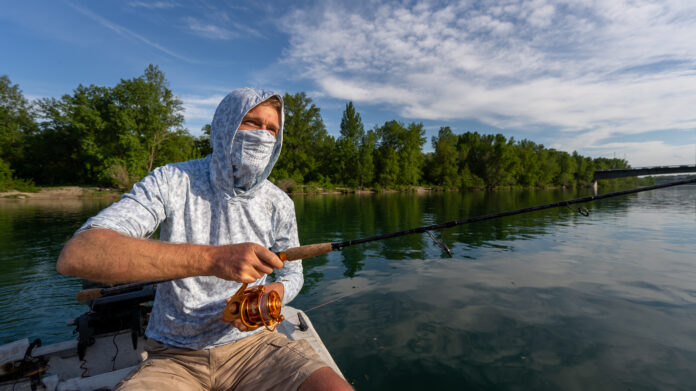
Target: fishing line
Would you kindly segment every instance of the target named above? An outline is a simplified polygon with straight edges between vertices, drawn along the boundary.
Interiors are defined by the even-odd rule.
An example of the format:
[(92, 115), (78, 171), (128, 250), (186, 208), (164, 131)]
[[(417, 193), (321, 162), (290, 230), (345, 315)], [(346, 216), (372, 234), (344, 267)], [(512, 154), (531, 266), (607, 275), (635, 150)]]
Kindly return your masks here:
[[(401, 231), (341, 242), (337, 242), (331, 243), (331, 251), (337, 251), (349, 246), (380, 240), (441, 229), (482, 221), (515, 215), (525, 213), (553, 208), (560, 207), (630, 194), (692, 183), (696, 183), (696, 178), (687, 180), (677, 181), (620, 191), (598, 195), (589, 196), (546, 204), (490, 214), (419, 227)], [(590, 215), (586, 208), (580, 208), (577, 212), (586, 215)]]
[(337, 298), (335, 298), (320, 304), (305, 310), (302, 311), (306, 313), (311, 311), (322, 307), (340, 300), (350, 296), (353, 294), (349, 294), (347, 295), (341, 296)]

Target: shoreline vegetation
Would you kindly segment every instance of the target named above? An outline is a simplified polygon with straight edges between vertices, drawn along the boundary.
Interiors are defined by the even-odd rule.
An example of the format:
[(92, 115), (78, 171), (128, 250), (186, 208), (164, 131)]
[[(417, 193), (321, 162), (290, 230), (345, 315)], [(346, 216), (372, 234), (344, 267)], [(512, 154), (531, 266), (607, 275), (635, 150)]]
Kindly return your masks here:
[(76, 199), (87, 198), (85, 199), (102, 198), (119, 198), (123, 193), (121, 190), (113, 188), (107, 188), (84, 186), (59, 186), (57, 187), (36, 187), (31, 191), (9, 190), (0, 193), (0, 200), (53, 200)]
[[(116, 188), (74, 185), (72, 186), (33, 187), (31, 191), (14, 190), (0, 191), (0, 200), (38, 200), (42, 201), (53, 200), (96, 199), (110, 199), (117, 200), (128, 191)], [(534, 188), (517, 186), (500, 187), (492, 189), (481, 188), (471, 189), (446, 188), (438, 186), (414, 186), (397, 189), (352, 188), (340, 187), (329, 189), (320, 188), (315, 186), (301, 186), (291, 191), (283, 190), (290, 195), (326, 195), (359, 194), (409, 193), (424, 194), (440, 192), (493, 191), (505, 191), (511, 189), (538, 190), (569, 189), (561, 186), (539, 187)], [(655, 184), (655, 179), (650, 177), (639, 179), (639, 186)], [(605, 186), (614, 189), (616, 185), (605, 183)]]
[[(460, 190), (579, 188), (590, 187), (595, 169), (630, 168), (626, 160), (614, 158), (593, 158), (550, 148), (527, 139), (517, 140), (498, 134), (481, 134), (475, 131), (454, 132), (449, 126), (442, 126), (431, 140), (427, 140), (423, 123), (405, 123), (394, 120), (365, 129), (361, 117), (352, 102), (347, 102), (340, 124), (340, 134), (334, 137), (328, 133), (319, 109), (304, 92), (283, 95), (285, 115), (283, 151), (269, 179), (289, 194), (299, 194)], [(183, 103), (170, 90), (163, 71), (151, 63), (138, 78), (121, 79), (115, 86), (78, 85), (71, 93), (58, 98), (45, 98), (29, 101), (7, 75), (0, 75), (0, 197), (5, 198), (67, 197), (87, 197), (113, 188), (122, 194), (157, 166), (204, 157), (211, 153), (209, 124), (202, 127), (200, 136), (195, 137), (184, 126)], [(626, 187), (654, 183), (654, 179), (621, 178), (599, 186)], [(56, 190), (61, 185), (81, 186), (82, 190), (66, 191)], [(422, 151), (427, 141), (431, 142), (432, 152)]]

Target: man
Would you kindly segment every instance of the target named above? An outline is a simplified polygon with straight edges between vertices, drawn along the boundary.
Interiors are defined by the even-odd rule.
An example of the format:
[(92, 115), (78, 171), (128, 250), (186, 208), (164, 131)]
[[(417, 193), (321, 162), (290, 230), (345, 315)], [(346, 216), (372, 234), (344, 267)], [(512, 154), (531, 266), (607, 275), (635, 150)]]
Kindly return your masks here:
[[(279, 333), (260, 329), (249, 331), (240, 322), (228, 324), (219, 320), (226, 301), (244, 282), (253, 285), (266, 284), (266, 275), (275, 270), (279, 281), (267, 284), (265, 288), (277, 291), (285, 304), (295, 297), (303, 284), (301, 261), (283, 262), (273, 253), (299, 245), (293, 202), (267, 179), (281, 151), (284, 121), (281, 97), (271, 91), (247, 89), (234, 90), (218, 105), (211, 127), (212, 154), (202, 159), (168, 165), (155, 169), (118, 202), (88, 220), (61, 252), (57, 266), (60, 273), (108, 283), (176, 279), (159, 285), (147, 330), (149, 359), (116, 388), (125, 390), (148, 389), (299, 389), (351, 389), (349, 385), (324, 363), (305, 341), (293, 342)], [(147, 240), (161, 224), (160, 241)]]

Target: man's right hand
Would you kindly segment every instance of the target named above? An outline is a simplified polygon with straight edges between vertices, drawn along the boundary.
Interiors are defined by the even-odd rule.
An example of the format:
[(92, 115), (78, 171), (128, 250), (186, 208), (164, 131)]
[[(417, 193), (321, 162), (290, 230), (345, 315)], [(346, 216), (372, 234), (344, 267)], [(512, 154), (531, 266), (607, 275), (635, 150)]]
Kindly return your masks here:
[(132, 282), (176, 279), (197, 276), (214, 276), (228, 280), (251, 283), (272, 271), (283, 267), (283, 262), (272, 252), (259, 244), (245, 243), (215, 246), (186, 243), (171, 243), (130, 237), (109, 229), (96, 228), (80, 232), (66, 244), (59, 257), (57, 267), (60, 273), (111, 284)]
[(245, 283), (251, 283), (259, 279), (264, 275), (272, 273), (274, 269), (281, 269), (284, 263), (279, 259), (277, 255), (259, 244), (248, 242), (246, 243), (225, 245), (212, 247), (210, 255), (211, 263), (210, 274), (222, 279), (235, 281)]

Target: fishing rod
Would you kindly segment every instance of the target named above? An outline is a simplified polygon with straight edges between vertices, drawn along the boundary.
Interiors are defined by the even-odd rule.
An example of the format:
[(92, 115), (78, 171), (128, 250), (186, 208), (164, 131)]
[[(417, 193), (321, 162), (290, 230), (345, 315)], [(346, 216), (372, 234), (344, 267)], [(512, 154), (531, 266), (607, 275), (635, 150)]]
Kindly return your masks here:
[[(435, 242), (439, 246), (451, 256), (451, 251), (440, 241), (436, 239), (429, 231), (448, 228), (466, 224), (558, 207), (567, 207), (571, 205), (658, 189), (694, 183), (696, 184), (696, 178), (670, 182), (603, 194), (584, 197), (501, 212), (456, 220), (399, 231), (395, 232), (346, 241), (321, 243), (299, 246), (275, 253), (283, 261), (290, 261), (309, 258), (325, 254), (334, 251), (338, 251), (350, 246), (407, 235), (427, 232)], [(124, 293), (139, 290), (145, 286), (167, 282), (172, 280), (138, 282), (103, 288), (86, 289), (79, 292), (77, 296), (78, 301), (89, 301), (103, 296)], [(588, 216), (589, 212), (584, 208), (577, 208), (578, 213)]]

